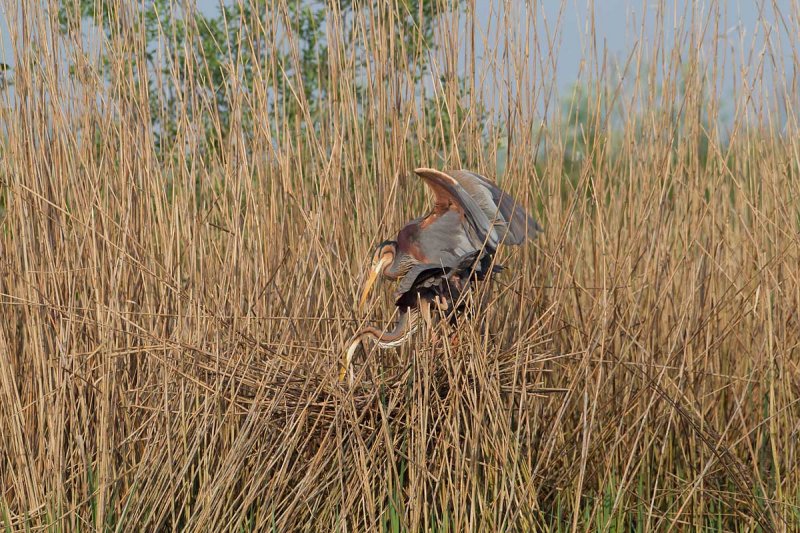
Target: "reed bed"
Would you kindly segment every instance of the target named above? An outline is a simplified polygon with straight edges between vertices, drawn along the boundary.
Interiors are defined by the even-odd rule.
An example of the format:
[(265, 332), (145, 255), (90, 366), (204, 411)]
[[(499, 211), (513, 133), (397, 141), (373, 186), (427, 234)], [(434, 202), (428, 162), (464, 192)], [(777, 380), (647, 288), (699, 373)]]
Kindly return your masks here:
[[(472, 3), (342, 2), (308, 4), (285, 0), (232, 4), (217, 27), (190, 2), (17, 2), (7, 2), (14, 83), (3, 91), (0, 187), (0, 522), (6, 530), (369, 531), (791, 531), (800, 528), (800, 150), (797, 69), (780, 58), (796, 58), (800, 11), (793, 1), (788, 11), (764, 1), (763, 12), (777, 22), (764, 41), (724, 33), (736, 20), (725, 2), (710, 1), (676, 18), (673, 3), (659, 2), (631, 21), (632, 45), (622, 58), (604, 53), (590, 17), (584, 44), (561, 42), (558, 34), (573, 5), (564, 1), (558, 19), (546, 19), (538, 2), (498, 4), (486, 26)], [(486, 286), (477, 319), (463, 321), (450, 343), (420, 336), (403, 349), (360, 353), (352, 386), (337, 381), (343, 350), (354, 330), (370, 321), (389, 324), (393, 307), (388, 283), (367, 316), (356, 312), (357, 293), (374, 246), (428, 208), (427, 192), (411, 170), (418, 166), (471, 169), (491, 177), (520, 200), (546, 229), (534, 243), (498, 254), (507, 269)], [(555, 68), (561, 47), (583, 46), (584, 59), (575, 92), (560, 95)]]

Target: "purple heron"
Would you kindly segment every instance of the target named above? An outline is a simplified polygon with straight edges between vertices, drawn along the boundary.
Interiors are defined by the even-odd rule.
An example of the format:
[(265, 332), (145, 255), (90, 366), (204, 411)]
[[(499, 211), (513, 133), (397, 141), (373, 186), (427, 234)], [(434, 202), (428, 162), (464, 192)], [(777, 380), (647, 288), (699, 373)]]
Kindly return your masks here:
[(499, 271), (501, 267), (492, 265), (494, 253), (500, 244), (519, 245), (535, 237), (541, 228), (512, 197), (487, 178), (465, 170), (440, 171), (427, 168), (419, 168), (414, 171), (424, 182), (433, 194), (434, 206), (426, 216), (410, 221), (401, 228), (395, 240), (382, 241), (375, 250), (370, 271), (358, 305), (362, 310), (379, 276), (400, 281), (394, 296), (399, 314), (397, 324), (388, 332), (369, 326), (356, 333), (347, 350), (341, 376), (343, 380), (361, 340), (372, 338), (380, 348), (399, 346), (407, 340), (419, 326), (420, 318), (430, 319), (432, 311), (446, 311), (451, 318), (463, 310), (462, 295), (472, 280), (481, 281), (492, 271)]

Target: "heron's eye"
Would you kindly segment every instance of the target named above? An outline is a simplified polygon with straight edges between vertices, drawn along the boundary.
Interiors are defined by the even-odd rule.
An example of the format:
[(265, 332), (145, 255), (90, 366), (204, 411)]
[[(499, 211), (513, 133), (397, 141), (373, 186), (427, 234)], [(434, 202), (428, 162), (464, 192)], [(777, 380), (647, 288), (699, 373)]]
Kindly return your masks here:
[(375, 250), (372, 261), (373, 266), (377, 266), (381, 261), (391, 261), (396, 253), (396, 246), (391, 241), (387, 241), (380, 244)]

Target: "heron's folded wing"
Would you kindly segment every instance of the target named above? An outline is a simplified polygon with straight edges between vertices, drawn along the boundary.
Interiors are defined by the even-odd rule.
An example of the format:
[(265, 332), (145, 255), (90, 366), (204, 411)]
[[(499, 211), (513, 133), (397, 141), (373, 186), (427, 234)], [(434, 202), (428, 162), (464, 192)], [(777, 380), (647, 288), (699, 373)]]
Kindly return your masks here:
[(396, 303), (400, 302), (407, 294), (427, 288), (433, 288), (439, 281), (444, 276), (450, 271), (450, 268), (432, 264), (417, 264), (406, 275), (401, 278), (395, 293)]
[(490, 271), (495, 273), (503, 271), (503, 266), (492, 264), (494, 258), (489, 254), (481, 254), (477, 251), (463, 255), (450, 266), (437, 265), (428, 263), (415, 265), (406, 275), (402, 277), (395, 292), (395, 300), (397, 305), (411, 305), (415, 303), (416, 295), (427, 289), (442, 291), (446, 291), (450, 288), (449, 279), (451, 275), (456, 274), (463, 277), (471, 277), (474, 273), (479, 280), (483, 280)]

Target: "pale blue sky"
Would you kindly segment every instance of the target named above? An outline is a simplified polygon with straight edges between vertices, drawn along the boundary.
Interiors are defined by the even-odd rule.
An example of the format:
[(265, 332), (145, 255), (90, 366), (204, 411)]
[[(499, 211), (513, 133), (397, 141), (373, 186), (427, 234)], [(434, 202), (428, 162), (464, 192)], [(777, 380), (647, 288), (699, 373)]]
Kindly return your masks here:
[(7, 24), (7, 17), (5, 3), (0, 3), (0, 35), (2, 35), (2, 39), (0, 39), (0, 60), (7, 64), (13, 63), (12, 58), (11, 45), (9, 37), (9, 32)]
[[(588, 31), (589, 5), (594, 6), (598, 53), (601, 58), (605, 49), (610, 56), (622, 62), (637, 40), (643, 13), (645, 18), (645, 42), (654, 38), (652, 24), (646, 23), (653, 19), (658, 3), (666, 5), (670, 21), (689, 15), (692, 9), (707, 9), (712, 2), (687, 0), (658, 1), (653, 0), (566, 0), (556, 57), (557, 86), (561, 91), (578, 77), (582, 58), (586, 57), (590, 45), (584, 37)], [(782, 54), (785, 67), (777, 70), (783, 72), (790, 83), (797, 74), (795, 64), (797, 60), (792, 61), (792, 45), (797, 55), (798, 41), (796, 36), (800, 31), (800, 0), (720, 0), (719, 5), (724, 7), (724, 27), (720, 32), (727, 43), (730, 55), (740, 57), (753, 49), (756, 56), (761, 53), (765, 42), (764, 35), (770, 31), (773, 41), (781, 41)], [(488, 27), (497, 28), (499, 14), (504, 2), (500, 0), (475, 1), (475, 7), (482, 32), (489, 35), (490, 40), (496, 36)], [(552, 31), (561, 5), (561, 0), (543, 0), (526, 4), (537, 4), (536, 21), (546, 21)], [(8, 32), (5, 2), (0, 2), (0, 31), (2, 35), (0, 60), (13, 66), (14, 62)], [(219, 0), (198, 0), (197, 5), (204, 13), (215, 14)], [(524, 20), (526, 1), (512, 0), (509, 4), (519, 20)], [(664, 39), (667, 45), (671, 44), (672, 28), (667, 26)], [(776, 8), (784, 18), (788, 31), (776, 16)], [(483, 56), (482, 43), (478, 38), (477, 51), (479, 57)], [(723, 84), (723, 93), (732, 86), (732, 78)]]
[[(705, 0), (565, 0), (556, 54), (556, 85), (562, 92), (579, 77), (581, 62), (591, 50), (591, 43), (584, 37), (589, 33), (590, 9), (593, 9), (598, 51), (598, 56), (602, 58), (605, 51), (620, 63), (624, 61), (640, 37), (641, 24), (644, 18), (644, 46), (651, 47), (654, 36), (654, 25), (658, 4), (664, 4), (668, 25), (664, 30), (664, 45), (671, 46), (674, 41), (673, 25), (686, 27), (678, 21), (691, 15), (693, 9), (701, 11), (700, 19), (704, 20), (711, 4), (720, 5), (723, 25), (719, 32), (728, 56), (724, 59), (729, 70), (734, 55), (740, 59), (753, 49), (756, 57), (764, 47), (766, 32), (771, 32), (772, 39), (780, 42), (785, 68), (777, 68), (790, 79), (798, 74), (791, 54), (790, 35), (796, 49), (800, 45), (795, 35), (800, 34), (800, 0), (720, 0), (716, 3)], [(524, 35), (526, 9), (538, 9), (533, 15), (542, 29), (545, 24), (553, 32), (562, 7), (562, 0), (509, 0), (474, 0), (476, 19), (481, 25), (479, 33), (483, 33), (490, 42), (495, 41), (503, 6), (507, 3), (511, 12), (520, 20), (521, 35)], [(198, 0), (197, 5), (205, 14), (215, 14), (220, 0)], [(733, 84), (733, 72), (729, 71), (721, 90), (729, 93)], [(486, 56), (480, 36), (476, 41), (476, 56)], [(796, 33), (791, 34), (780, 24), (777, 12)], [(479, 65), (479, 71), (496, 67)]]

